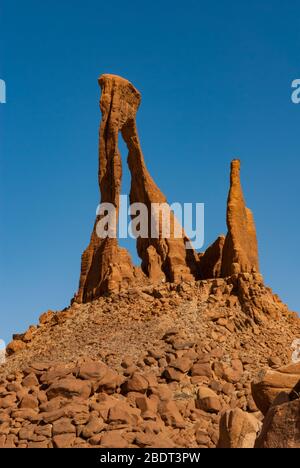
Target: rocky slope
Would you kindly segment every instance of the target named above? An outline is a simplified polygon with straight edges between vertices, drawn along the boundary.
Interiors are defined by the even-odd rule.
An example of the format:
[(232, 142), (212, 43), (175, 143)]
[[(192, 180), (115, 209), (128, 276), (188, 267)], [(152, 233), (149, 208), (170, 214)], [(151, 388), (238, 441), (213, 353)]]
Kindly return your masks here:
[[(252, 396), (251, 383), (263, 376), (262, 369), (275, 368), (290, 362), (292, 341), (300, 334), (300, 321), (262, 282), (260, 275), (243, 273), (226, 279), (203, 280), (137, 288), (100, 298), (88, 304), (72, 304), (68, 309), (56, 313), (49, 311), (41, 315), (40, 324), (15, 337), (7, 349), (9, 356), (5, 365), (0, 368), (0, 442), (1, 446), (34, 447), (95, 446), (108, 447), (185, 447), (253, 446), (263, 417)], [(257, 402), (263, 411), (259, 398)]]

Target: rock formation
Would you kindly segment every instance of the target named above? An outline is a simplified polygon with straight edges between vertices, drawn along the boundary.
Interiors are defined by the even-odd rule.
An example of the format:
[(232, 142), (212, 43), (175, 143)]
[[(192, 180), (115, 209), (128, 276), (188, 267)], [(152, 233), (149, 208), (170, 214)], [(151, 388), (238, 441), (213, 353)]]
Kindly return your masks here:
[[(240, 181), (240, 162), (232, 161), (227, 213), (228, 235), (219, 237), (202, 255), (186, 248), (187, 236), (175, 237), (175, 227), (182, 232), (165, 198), (148, 173), (141, 150), (135, 120), (141, 94), (125, 79), (112, 75), (104, 75), (98, 80), (102, 90), (100, 104), (102, 115), (99, 136), (99, 184), (102, 204), (111, 203), (118, 214), (122, 169), (117, 136), (121, 133), (128, 147), (128, 164), (132, 177), (130, 203), (142, 202), (149, 210), (147, 216), (149, 229), (155, 215), (150, 209), (154, 203), (163, 204), (171, 220), (171, 237), (165, 236), (163, 215), (158, 217), (157, 238), (148, 231), (146, 237), (137, 237), (137, 248), (143, 268), (134, 267), (127, 251), (119, 247), (117, 237), (99, 236), (98, 225), (105, 220), (105, 213), (98, 213), (89, 244), (82, 257), (79, 291), (69, 307), (57, 312), (48, 310), (40, 316), (38, 325), (32, 325), (23, 333), (15, 334), (6, 349), (6, 362), (0, 366), (0, 448), (63, 448), (67, 447), (132, 448), (164, 448), (187, 447), (195, 448), (300, 447), (299, 426), (300, 364), (290, 364), (292, 347), (300, 336), (300, 320), (264, 283), (258, 269), (257, 242), (252, 214), (245, 206)], [(115, 235), (116, 224), (110, 227)], [(291, 359), (298, 355), (296, 348)]]
[[(149, 215), (148, 220), (148, 237), (137, 237), (137, 249), (142, 262), (141, 266), (144, 273), (154, 282), (163, 280), (174, 281), (193, 279), (197, 269), (197, 258), (195, 252), (191, 249), (186, 249), (185, 244), (189, 241), (181, 229), (182, 237), (176, 237), (175, 226), (176, 220), (166, 201), (165, 197), (156, 185), (147, 170), (141, 149), (136, 126), (136, 115), (141, 99), (140, 94), (130, 82), (118, 76), (106, 74), (99, 77), (99, 84), (102, 90), (100, 105), (102, 116), (99, 135), (99, 184), (101, 196), (101, 203), (112, 203), (115, 207), (117, 216), (119, 211), (119, 201), (122, 173), (122, 163), (118, 145), (118, 139), (120, 131), (128, 147), (128, 164), (132, 178), (130, 196), (130, 203), (141, 202), (147, 206)], [(133, 266), (128, 252), (118, 246), (116, 225), (114, 238), (108, 237), (101, 238), (97, 232), (97, 225), (102, 216), (98, 215), (96, 219), (89, 245), (82, 256), (80, 280), (78, 293), (75, 297), (75, 302), (88, 302), (98, 297), (104, 292), (116, 291), (133, 283), (141, 276), (140, 272)], [(169, 239), (164, 237), (163, 226), (163, 219), (158, 214), (157, 223), (157, 237), (152, 237), (151, 227), (155, 218), (150, 210), (153, 203), (165, 205), (170, 221), (171, 230)]]
[(235, 409), (226, 411), (222, 416), (220, 420), (220, 436), (218, 444), (218, 448), (253, 448), (254, 446), (257, 435), (261, 427), (261, 422), (253, 414), (242, 411), (239, 407)]
[(265, 416), (262, 429), (255, 443), (255, 448), (300, 448), (300, 362), (281, 367), (274, 371), (268, 370), (264, 375), (259, 382), (252, 384), (252, 391), (253, 397), (258, 407)]
[[(102, 90), (100, 105), (102, 117), (99, 134), (99, 168), (98, 177), (101, 196), (101, 203), (112, 203), (116, 209), (116, 216), (118, 215), (121, 184), (122, 168), (121, 158), (118, 146), (119, 131), (128, 121), (135, 119), (135, 115), (140, 102), (140, 93), (126, 80), (113, 75), (104, 75), (98, 80)], [(98, 215), (93, 229), (89, 245), (82, 255), (79, 289), (75, 298), (76, 302), (86, 302), (94, 299), (104, 292), (118, 289), (120, 283), (129, 284), (134, 281), (134, 269), (127, 251), (119, 247), (115, 231), (115, 237), (107, 237), (101, 238), (97, 233), (97, 225), (102, 216)]]
[(256, 404), (263, 414), (267, 413), (270, 407), (280, 400), (285, 402), (297, 394), (296, 386), (300, 380), (300, 363), (296, 363), (294, 364), (290, 364), (275, 370), (267, 370), (258, 382), (252, 384), (252, 393)]
[(230, 188), (227, 203), (227, 222), (228, 232), (225, 239), (222, 235), (202, 254), (199, 254), (199, 277), (203, 279), (226, 277), (240, 273), (255, 273), (259, 274), (259, 269), (258, 250), (255, 225), (252, 213), (245, 205), (240, 178), (240, 160), (233, 160), (231, 163)]
[(210, 246), (207, 249), (203, 254), (200, 254), (199, 274), (202, 279), (206, 279), (217, 278), (221, 277), (222, 258), (223, 248), (224, 246), (225, 238), (223, 235), (218, 237), (216, 241)]
[[(234, 160), (231, 165), (231, 179), (227, 210), (228, 233), (226, 237), (221, 236), (202, 254), (197, 255), (193, 248), (186, 248), (187, 244), (191, 245), (183, 230), (167, 202), (166, 198), (154, 182), (146, 167), (138, 135), (136, 123), (136, 115), (141, 99), (140, 92), (128, 81), (118, 76), (105, 74), (99, 78), (99, 84), (102, 90), (100, 105), (102, 116), (99, 135), (99, 184), (101, 196), (101, 204), (112, 203), (116, 210), (116, 219), (119, 212), (119, 201), (122, 173), (122, 163), (118, 145), (119, 132), (126, 143), (128, 150), (127, 162), (131, 175), (130, 204), (142, 203), (147, 209), (146, 219), (147, 223), (146, 233), (137, 235), (137, 251), (141, 261), (141, 269), (133, 266), (129, 253), (118, 245), (117, 234), (117, 218), (114, 229), (114, 236), (99, 236), (97, 229), (99, 221), (104, 219), (103, 212), (97, 216), (89, 245), (82, 255), (79, 289), (74, 300), (78, 302), (88, 302), (107, 292), (118, 291), (138, 282), (144, 282), (147, 278), (154, 284), (162, 281), (177, 282), (189, 280), (219, 278), (242, 272), (258, 272), (258, 254), (255, 227), (252, 213), (245, 205), (240, 180), (240, 161)], [(143, 214), (138, 212), (131, 215), (134, 220)], [(169, 220), (169, 232), (164, 230)]]
[[(122, 129), (122, 135), (128, 147), (128, 164), (131, 174), (130, 204), (139, 202), (144, 204), (148, 210), (148, 237), (137, 237), (137, 248), (138, 254), (142, 261), (141, 267), (145, 274), (154, 281), (165, 279), (171, 282), (176, 282), (184, 280), (193, 280), (197, 272), (197, 257), (193, 249), (187, 249), (186, 245), (189, 241), (175, 217), (168, 204), (166, 198), (155, 183), (147, 170), (141, 148), (137, 131), (135, 119), (131, 119)], [(164, 237), (164, 220), (170, 220), (170, 236)], [(153, 212), (154, 204), (162, 205), (163, 211)], [(150, 227), (155, 223), (158, 237), (154, 237)], [(177, 237), (176, 227), (179, 232), (180, 236)]]
[(255, 448), (300, 448), (300, 397), (296, 400), (276, 405), (269, 410), (265, 418), (263, 427), (260, 436), (256, 439)]
[(227, 205), (227, 220), (228, 232), (223, 249), (221, 273), (223, 277), (229, 276), (236, 273), (245, 272), (259, 272), (258, 251), (255, 225), (252, 213), (245, 205), (240, 179), (240, 160), (232, 160), (231, 167), (230, 188)]

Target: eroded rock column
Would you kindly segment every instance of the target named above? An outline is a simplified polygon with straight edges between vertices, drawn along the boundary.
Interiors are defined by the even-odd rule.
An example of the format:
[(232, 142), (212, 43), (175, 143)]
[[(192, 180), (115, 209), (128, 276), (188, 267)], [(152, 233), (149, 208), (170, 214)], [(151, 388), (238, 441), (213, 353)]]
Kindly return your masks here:
[[(165, 280), (175, 282), (183, 280), (192, 280), (197, 273), (197, 265), (198, 259), (193, 249), (186, 249), (187, 238), (180, 227), (182, 233), (182, 237), (177, 237), (174, 228), (176, 221), (163, 194), (152, 179), (146, 167), (141, 149), (136, 126), (136, 114), (141, 98), (140, 94), (130, 82), (118, 76), (105, 74), (100, 77), (99, 84), (102, 90), (100, 105), (102, 116), (99, 134), (99, 184), (101, 196), (101, 203), (112, 203), (115, 207), (118, 215), (122, 172), (122, 165), (120, 153), (118, 147), (118, 137), (120, 131), (128, 147), (128, 163), (132, 178), (131, 182), (130, 203), (141, 202), (148, 208), (148, 235), (137, 239), (137, 250), (142, 262), (142, 271), (154, 282), (159, 282)], [(118, 246), (117, 238), (101, 238), (97, 232), (97, 225), (101, 217), (97, 216), (89, 245), (82, 256), (79, 290), (74, 300), (78, 302), (88, 302), (98, 297), (105, 292), (117, 291), (136, 282), (137, 278), (141, 279), (143, 275), (140, 269), (133, 266), (128, 252)], [(157, 228), (158, 235), (153, 237), (151, 232), (152, 218), (151, 207), (153, 203), (160, 204), (165, 204), (169, 212), (171, 229), (169, 237), (165, 237), (160, 217)]]
[(259, 272), (258, 250), (255, 223), (251, 210), (246, 207), (240, 179), (240, 160), (233, 160), (231, 166), (230, 187), (227, 205), (227, 223), (228, 231), (223, 249), (221, 275), (224, 277), (237, 273), (244, 272)]
[[(101, 203), (112, 203), (116, 209), (116, 215), (118, 214), (122, 172), (122, 165), (120, 153), (118, 147), (118, 133), (126, 122), (134, 118), (140, 102), (140, 94), (129, 81), (114, 75), (102, 75), (99, 80), (99, 84), (102, 90), (100, 105), (102, 116), (99, 133), (99, 170), (98, 175), (101, 198)], [(97, 233), (97, 224), (101, 217), (97, 215), (89, 245), (82, 256), (79, 290), (74, 299), (78, 302), (87, 302), (99, 296), (104, 292), (116, 291), (122, 286), (127, 286), (135, 280), (135, 271), (129, 253), (124, 249), (119, 247), (117, 239), (109, 237), (101, 238)]]

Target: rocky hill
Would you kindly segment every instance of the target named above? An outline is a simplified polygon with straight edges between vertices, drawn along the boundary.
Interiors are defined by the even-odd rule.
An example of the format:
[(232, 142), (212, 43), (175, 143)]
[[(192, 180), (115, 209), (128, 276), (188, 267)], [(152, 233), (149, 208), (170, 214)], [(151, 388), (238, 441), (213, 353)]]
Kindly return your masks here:
[[(203, 254), (184, 247), (188, 236), (164, 238), (160, 226), (158, 238), (137, 238), (137, 248), (142, 267), (133, 266), (128, 252), (120, 247), (116, 238), (99, 238), (96, 226), (102, 215), (97, 216), (89, 245), (82, 256), (79, 288), (69, 307), (62, 311), (47, 311), (40, 316), (39, 324), (31, 326), (26, 332), (15, 335), (7, 347), (7, 360), (0, 368), (0, 447), (231, 447), (300, 447), (299, 416), (300, 403), (299, 396), (300, 364), (291, 362), (293, 341), (300, 337), (300, 320), (265, 284), (259, 270), (258, 249), (253, 215), (245, 205), (240, 178), (240, 161), (234, 160), (231, 165), (230, 185), (227, 208), (228, 235), (220, 236)], [(130, 202), (157, 203), (166, 203), (166, 199), (147, 171), (138, 138), (135, 117), (140, 101), (140, 94), (127, 80), (113, 75), (103, 75), (99, 81), (102, 91), (100, 105), (102, 113), (99, 153), (99, 183), (102, 202), (112, 202), (118, 210), (122, 168), (118, 145), (118, 133), (122, 135), (129, 149), (128, 162), (132, 177)]]

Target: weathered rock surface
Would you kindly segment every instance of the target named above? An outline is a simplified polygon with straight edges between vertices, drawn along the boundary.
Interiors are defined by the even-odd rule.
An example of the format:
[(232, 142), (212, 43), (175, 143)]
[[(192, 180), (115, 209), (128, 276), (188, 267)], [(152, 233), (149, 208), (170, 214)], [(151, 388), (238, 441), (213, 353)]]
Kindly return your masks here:
[[(281, 367), (275, 370), (264, 371), (259, 381), (252, 383), (252, 395), (258, 407), (265, 415), (261, 431), (256, 440), (255, 444), (255, 448), (300, 448), (300, 362)], [(275, 363), (277, 366), (278, 361), (274, 356), (269, 359), (269, 364), (273, 365)]]
[[(117, 237), (117, 218), (113, 230), (115, 237), (101, 237), (98, 230), (99, 222), (104, 219), (104, 214), (97, 215), (90, 242), (82, 257), (79, 289), (73, 300), (78, 303), (87, 303), (106, 293), (122, 291), (136, 285), (160, 284), (165, 281), (176, 283), (201, 279), (223, 278), (242, 273), (258, 274), (259, 268), (258, 251), (255, 226), (252, 213), (245, 205), (240, 179), (240, 160), (233, 160), (231, 164), (230, 188), (227, 205), (227, 220), (228, 232), (225, 238), (221, 236), (203, 253), (197, 255), (193, 248), (185, 248), (192, 245), (178, 222), (165, 197), (153, 180), (147, 169), (142, 152), (136, 125), (136, 115), (141, 99), (139, 91), (126, 79), (114, 75), (105, 74), (98, 79), (102, 90), (100, 102), (102, 117), (99, 134), (99, 184), (101, 196), (101, 204), (110, 203), (116, 208), (116, 217), (119, 211), (119, 201), (122, 173), (122, 163), (118, 145), (120, 132), (128, 148), (128, 156), (127, 160), (131, 176), (130, 202), (132, 206), (141, 202), (147, 211), (143, 215), (139, 210), (131, 215), (137, 226), (142, 216), (148, 226), (137, 237), (137, 251), (141, 261), (141, 267), (134, 267), (127, 250), (119, 247)], [(10, 346), (18, 347), (23, 346), (23, 339)], [(52, 319), (48, 314), (40, 318), (42, 322)], [(241, 292), (244, 296), (247, 303), (247, 292), (241, 287)], [(263, 309), (266, 304), (259, 304), (257, 308)], [(249, 312), (253, 319), (256, 314)]]
[[(102, 114), (99, 136), (99, 184), (101, 195), (101, 203), (111, 203), (116, 207), (116, 216), (119, 211), (119, 201), (122, 173), (122, 164), (117, 142), (120, 132), (128, 147), (128, 164), (131, 174), (130, 204), (143, 203), (147, 210), (146, 218), (148, 223), (148, 230), (137, 237), (137, 250), (141, 260), (141, 270), (133, 266), (128, 251), (119, 247), (117, 239), (117, 220), (114, 229), (115, 237), (100, 237), (97, 227), (104, 215), (97, 216), (89, 245), (82, 256), (79, 290), (75, 297), (76, 302), (88, 302), (107, 292), (117, 292), (134, 284), (144, 283), (147, 276), (152, 283), (190, 281), (198, 278), (207, 279), (223, 277), (242, 272), (258, 272), (258, 254), (255, 227), (251, 211), (245, 205), (240, 180), (240, 161), (234, 160), (231, 166), (231, 184), (228, 198), (227, 215), (228, 234), (225, 239), (221, 236), (202, 254), (198, 256), (192, 248), (185, 248), (190, 242), (179, 225), (163, 194), (155, 183), (147, 170), (141, 148), (136, 125), (136, 115), (141, 99), (140, 94), (129, 81), (114, 75), (102, 75), (99, 80), (102, 91), (100, 106)], [(170, 228), (165, 230), (168, 219)], [(152, 233), (155, 225), (156, 234)], [(133, 219), (137, 216), (132, 214)]]
[(262, 425), (260, 421), (253, 415), (241, 410), (240, 408), (235, 408), (237, 409), (227, 411), (223, 414), (220, 420), (220, 438), (218, 444), (218, 448), (253, 448), (254, 446), (257, 435)]
[(300, 448), (300, 399), (299, 399), (271, 407), (266, 415), (261, 433), (255, 444), (255, 448)]
[[(99, 81), (102, 91), (100, 106), (102, 114), (99, 136), (99, 184), (101, 195), (101, 203), (112, 203), (116, 208), (116, 215), (119, 211), (119, 201), (122, 173), (122, 163), (118, 145), (118, 139), (120, 131), (128, 147), (128, 164), (132, 179), (130, 194), (130, 200), (131, 204), (138, 202), (144, 203), (149, 212), (147, 238), (141, 236), (137, 238), (137, 249), (142, 262), (141, 266), (144, 273), (154, 282), (159, 282), (165, 279), (172, 282), (177, 281), (194, 279), (193, 274), (197, 275), (197, 257), (193, 249), (186, 249), (185, 245), (188, 240), (179, 226), (181, 237), (177, 237), (175, 226), (176, 220), (166, 201), (165, 197), (152, 179), (146, 167), (140, 144), (136, 126), (136, 115), (141, 99), (140, 93), (129, 81), (115, 75), (101, 75)], [(117, 291), (134, 283), (139, 279), (142, 280), (142, 274), (138, 269), (133, 267), (129, 253), (124, 249), (119, 247), (117, 238), (106, 237), (100, 238), (97, 226), (103, 215), (98, 215), (95, 222), (89, 245), (82, 256), (79, 290), (75, 297), (75, 302), (87, 302), (99, 297), (103, 292)], [(151, 234), (151, 220), (155, 219), (154, 212), (150, 210), (154, 203), (165, 205), (167, 215), (170, 219), (170, 238), (164, 237), (164, 222), (158, 215), (156, 224), (157, 232), (157, 237)], [(116, 237), (118, 228), (116, 224), (114, 231)]]
[[(292, 342), (300, 333), (300, 320), (274, 297), (255, 275), (243, 273), (229, 278), (135, 287), (124, 292), (110, 294), (87, 304), (73, 303), (69, 309), (51, 315), (51, 319), (41, 324), (24, 344), (24, 348), (15, 351), (0, 368), (0, 444), (5, 447), (108, 447), (181, 447), (252, 446), (254, 438), (253, 422), (262, 418), (251, 394), (251, 383), (256, 377), (258, 368), (289, 363)], [(249, 305), (259, 297), (268, 297), (269, 307), (279, 307), (278, 316), (270, 315), (268, 320), (255, 322), (244, 308), (238, 285), (242, 280), (243, 289), (251, 289)], [(28, 333), (16, 335), (18, 340)], [(289, 379), (291, 374), (285, 370), (285, 375)]]
[[(128, 164), (131, 174), (130, 204), (141, 202), (147, 207), (149, 215), (148, 222), (148, 234), (147, 238), (137, 237), (137, 248), (138, 254), (142, 260), (142, 269), (153, 282), (158, 282), (165, 278), (167, 281), (176, 282), (187, 280), (193, 280), (195, 275), (197, 275), (197, 257), (193, 249), (187, 249), (185, 244), (190, 241), (184, 234), (168, 204), (166, 198), (156, 185), (149, 173), (146, 167), (139, 140), (135, 120), (131, 120), (122, 130), (122, 134), (128, 148)], [(164, 216), (169, 220), (170, 228), (169, 236), (164, 238), (164, 231), (165, 227)], [(153, 211), (154, 204), (165, 205), (160, 219), (159, 211)], [(151, 228), (153, 221), (156, 226), (157, 234), (157, 238), (152, 235)]]
[(209, 388), (201, 386), (200, 386), (198, 390), (198, 396), (196, 402), (196, 406), (204, 411), (212, 413), (218, 413), (221, 409), (221, 405), (220, 400), (218, 396), (214, 391)]
[(221, 277), (222, 257), (223, 253), (223, 249), (225, 241), (225, 236), (222, 235), (218, 237), (216, 241), (210, 246), (207, 249), (200, 257), (199, 274), (202, 279), (206, 279), (217, 278)]
[[(112, 203), (116, 208), (116, 215), (119, 209), (119, 199), (121, 186), (122, 168), (121, 156), (118, 147), (119, 130), (130, 121), (134, 120), (140, 101), (140, 94), (129, 81), (114, 75), (104, 75), (98, 80), (102, 90), (100, 102), (102, 117), (99, 134), (99, 170), (98, 177), (101, 196), (101, 203)], [(134, 269), (129, 254), (126, 250), (119, 247), (117, 239), (112, 237), (101, 238), (97, 233), (97, 224), (102, 217), (98, 215), (95, 222), (89, 245), (82, 255), (79, 289), (75, 298), (76, 302), (87, 302), (97, 297), (104, 292), (118, 290), (120, 284), (129, 284), (134, 281)], [(116, 225), (114, 234), (116, 235)]]
[(232, 160), (231, 167), (230, 188), (227, 205), (227, 219), (228, 233), (226, 237), (223, 249), (222, 264), (222, 269), (221, 274), (225, 277), (236, 273), (245, 272), (251, 273), (259, 271), (258, 251), (255, 225), (252, 213), (246, 206), (245, 203), (240, 178), (240, 160)]
[(294, 394), (296, 395), (298, 382), (300, 381), (300, 363), (286, 365), (275, 370), (266, 370), (260, 381), (252, 384), (252, 394), (257, 407), (261, 410), (263, 414), (266, 414), (269, 409), (280, 395), (281, 393), (281, 398), (287, 397), (287, 399)]

